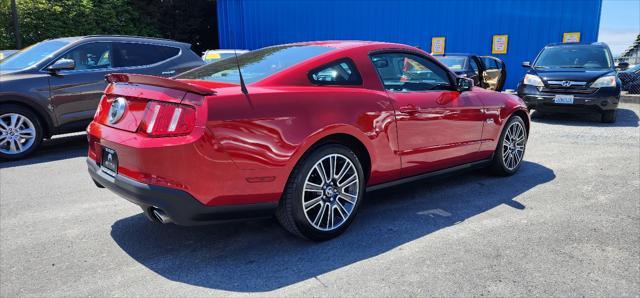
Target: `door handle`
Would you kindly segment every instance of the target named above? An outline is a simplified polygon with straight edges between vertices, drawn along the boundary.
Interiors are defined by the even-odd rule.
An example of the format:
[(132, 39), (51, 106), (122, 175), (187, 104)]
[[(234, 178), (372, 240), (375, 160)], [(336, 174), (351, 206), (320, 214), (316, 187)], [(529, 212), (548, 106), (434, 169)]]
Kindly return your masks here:
[(419, 111), (418, 110), (414, 105), (406, 105), (408, 106), (403, 106), (399, 108), (399, 110), (401, 113), (410, 114), (415, 114)]

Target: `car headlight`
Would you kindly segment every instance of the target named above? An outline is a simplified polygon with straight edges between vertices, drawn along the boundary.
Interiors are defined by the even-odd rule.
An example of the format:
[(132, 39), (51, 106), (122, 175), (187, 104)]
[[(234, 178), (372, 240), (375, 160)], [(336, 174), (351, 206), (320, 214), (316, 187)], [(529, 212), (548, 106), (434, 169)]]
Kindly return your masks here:
[(593, 83), (591, 85), (592, 88), (613, 87), (616, 87), (616, 77), (614, 76), (604, 76), (599, 78)]
[(526, 74), (523, 82), (526, 85), (530, 85), (538, 87), (543, 87), (544, 85), (540, 77), (536, 76), (537, 75)]

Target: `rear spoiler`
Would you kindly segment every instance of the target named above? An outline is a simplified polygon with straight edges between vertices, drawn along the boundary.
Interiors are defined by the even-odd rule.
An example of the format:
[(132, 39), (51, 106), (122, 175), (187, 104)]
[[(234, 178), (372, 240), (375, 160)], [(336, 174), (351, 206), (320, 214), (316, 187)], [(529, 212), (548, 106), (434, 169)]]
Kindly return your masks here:
[(215, 94), (217, 93), (213, 90), (173, 79), (155, 76), (134, 74), (117, 73), (113, 73), (105, 76), (106, 81), (109, 83), (119, 83), (142, 84), (163, 87), (184, 91), (206, 96)]

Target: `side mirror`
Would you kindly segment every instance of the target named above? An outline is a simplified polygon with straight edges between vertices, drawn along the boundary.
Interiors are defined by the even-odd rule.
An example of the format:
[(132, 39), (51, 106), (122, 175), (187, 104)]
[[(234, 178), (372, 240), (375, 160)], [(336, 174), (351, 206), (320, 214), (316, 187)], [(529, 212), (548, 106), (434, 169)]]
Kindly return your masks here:
[(526, 68), (530, 68), (531, 66), (531, 65), (530, 61), (526, 61), (522, 62), (522, 67)]
[(47, 69), (52, 72), (55, 72), (63, 70), (71, 70), (75, 69), (75, 61), (71, 59), (69, 59), (61, 58), (48, 67)]
[(456, 81), (456, 86), (457, 91), (461, 92), (468, 91), (472, 90), (473, 84), (474, 86), (474, 82), (472, 79), (464, 78), (457, 78)]
[(629, 68), (629, 65), (631, 65), (627, 62), (620, 62), (618, 65), (618, 69), (623, 70), (627, 70), (625, 69)]

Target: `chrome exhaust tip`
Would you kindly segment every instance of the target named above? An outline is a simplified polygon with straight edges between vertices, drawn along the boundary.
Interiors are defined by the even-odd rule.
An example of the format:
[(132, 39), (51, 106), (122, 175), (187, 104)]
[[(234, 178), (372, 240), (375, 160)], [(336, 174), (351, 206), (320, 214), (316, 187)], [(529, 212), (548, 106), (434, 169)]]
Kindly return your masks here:
[(162, 210), (155, 208), (153, 208), (152, 213), (157, 221), (164, 224), (172, 223), (172, 222), (171, 218), (166, 215)]

